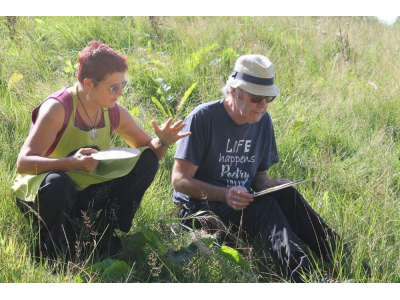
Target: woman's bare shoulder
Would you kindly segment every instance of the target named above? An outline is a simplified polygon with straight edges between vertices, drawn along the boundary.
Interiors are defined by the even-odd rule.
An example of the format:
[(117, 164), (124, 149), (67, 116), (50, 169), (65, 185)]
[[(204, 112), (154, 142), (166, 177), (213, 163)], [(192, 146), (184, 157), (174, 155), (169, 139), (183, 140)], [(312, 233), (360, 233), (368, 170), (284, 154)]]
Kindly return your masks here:
[(53, 98), (50, 98), (44, 102), (41, 106), (39, 110), (37, 121), (38, 121), (45, 118), (56, 119), (62, 123), (64, 121), (65, 113), (65, 109), (63, 104), (59, 101)]

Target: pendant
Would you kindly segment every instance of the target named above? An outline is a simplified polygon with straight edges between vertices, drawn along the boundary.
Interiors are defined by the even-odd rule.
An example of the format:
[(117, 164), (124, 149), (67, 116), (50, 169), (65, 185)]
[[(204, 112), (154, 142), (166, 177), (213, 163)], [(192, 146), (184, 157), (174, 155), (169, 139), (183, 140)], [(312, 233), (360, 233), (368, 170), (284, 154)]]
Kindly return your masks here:
[(97, 129), (95, 128), (94, 127), (91, 131), (91, 138), (92, 140), (96, 140), (98, 136)]

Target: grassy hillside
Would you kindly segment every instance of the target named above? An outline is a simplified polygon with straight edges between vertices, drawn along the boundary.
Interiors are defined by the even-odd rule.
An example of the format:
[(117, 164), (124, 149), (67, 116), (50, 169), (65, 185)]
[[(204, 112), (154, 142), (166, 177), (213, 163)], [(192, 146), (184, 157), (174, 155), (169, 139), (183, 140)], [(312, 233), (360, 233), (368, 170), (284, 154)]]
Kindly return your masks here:
[[(100, 40), (128, 56), (130, 82), (120, 103), (130, 110), (140, 125), (148, 132), (152, 133), (151, 118), (163, 123), (166, 117), (150, 98), (155, 97), (160, 101), (158, 77), (171, 87), (172, 101), (161, 105), (175, 117), (182, 118), (198, 104), (221, 98), (220, 89), (230, 74), (237, 56), (249, 53), (260, 53), (270, 58), (275, 65), (276, 83), (282, 93), (268, 108), (273, 120), (281, 161), (270, 170), (271, 176), (292, 179), (315, 177), (315, 182), (300, 185), (299, 189), (312, 206), (346, 241), (352, 253), (352, 261), (347, 265), (327, 266), (315, 265), (316, 272), (335, 269), (339, 281), (372, 282), (400, 282), (400, 206), (399, 201), (400, 171), (400, 88), (400, 27), (383, 25), (373, 18), (351, 17), (59, 17), (19, 17), (15, 20), (0, 17), (0, 227), (0, 282), (65, 282), (84, 281), (171, 282), (258, 282), (283, 281), (275, 273), (269, 257), (256, 245), (237, 245), (242, 259), (248, 262), (250, 266), (234, 262), (221, 255), (221, 245), (209, 245), (203, 232), (185, 233), (172, 221), (162, 221), (175, 216), (176, 210), (171, 200), (172, 191), (170, 180), (174, 149), (164, 158), (155, 181), (146, 194), (129, 236), (123, 236), (125, 253), (113, 259), (120, 261), (123, 266), (110, 275), (103, 269), (114, 261), (106, 261), (96, 274), (87, 271), (97, 260), (91, 254), (67, 265), (45, 261), (39, 264), (29, 256), (37, 232), (16, 208), (11, 188), (16, 172), (15, 166), (18, 153), (29, 131), (31, 110), (50, 93), (75, 82), (75, 71), (78, 53), (93, 39)], [(177, 106), (187, 90), (197, 81), (196, 86), (181, 109)], [(363, 261), (369, 261), (371, 275), (366, 277), (361, 267)], [(196, 248), (201, 249), (188, 262), (178, 260), (185, 255), (190, 257)], [(148, 239), (146, 243), (138, 243), (140, 232)], [(122, 147), (124, 142), (114, 137), (113, 144)]]

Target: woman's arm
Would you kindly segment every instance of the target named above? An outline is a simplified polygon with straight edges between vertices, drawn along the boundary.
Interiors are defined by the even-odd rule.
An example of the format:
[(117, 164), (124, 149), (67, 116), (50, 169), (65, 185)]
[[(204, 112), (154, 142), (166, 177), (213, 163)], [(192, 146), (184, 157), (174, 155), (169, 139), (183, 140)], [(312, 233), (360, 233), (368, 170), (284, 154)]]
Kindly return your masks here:
[(50, 171), (64, 171), (79, 170), (87, 172), (91, 172), (98, 162), (86, 154), (98, 151), (91, 149), (80, 149), (73, 157), (63, 158), (51, 158), (43, 156), (55, 140), (57, 133), (61, 130), (65, 116), (65, 111), (63, 105), (58, 101), (54, 99), (49, 99), (42, 104), (39, 110), (37, 119), (28, 137), (25, 141), (20, 151), (17, 161), (17, 171), (21, 174), (38, 174)]
[(153, 150), (159, 160), (163, 158), (168, 149), (169, 146), (182, 138), (191, 134), (190, 132), (183, 134), (180, 133), (181, 129), (186, 125), (182, 120), (178, 121), (172, 125), (172, 118), (168, 119), (168, 121), (160, 127), (158, 126), (157, 122), (153, 121), (152, 122), (157, 138), (152, 139), (135, 121), (129, 112), (123, 107), (119, 106), (120, 114), (120, 122), (118, 127), (115, 131), (127, 144), (133, 148), (148, 146)]

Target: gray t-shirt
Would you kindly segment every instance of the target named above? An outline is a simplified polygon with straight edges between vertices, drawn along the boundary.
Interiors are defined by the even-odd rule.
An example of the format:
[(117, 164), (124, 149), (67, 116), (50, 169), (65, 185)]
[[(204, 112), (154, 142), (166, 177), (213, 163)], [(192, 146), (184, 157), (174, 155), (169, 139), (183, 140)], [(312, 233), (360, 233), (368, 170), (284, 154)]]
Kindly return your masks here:
[[(223, 99), (199, 105), (185, 119), (186, 125), (182, 132), (192, 131), (191, 135), (179, 140), (175, 158), (188, 160), (198, 167), (194, 177), (195, 179), (220, 187), (244, 186), (249, 192), (256, 172), (268, 170), (271, 166), (279, 161), (272, 121), (267, 111), (259, 122), (237, 126), (228, 114), (223, 104)], [(192, 198), (174, 190), (173, 197), (174, 202), (188, 201)]]

